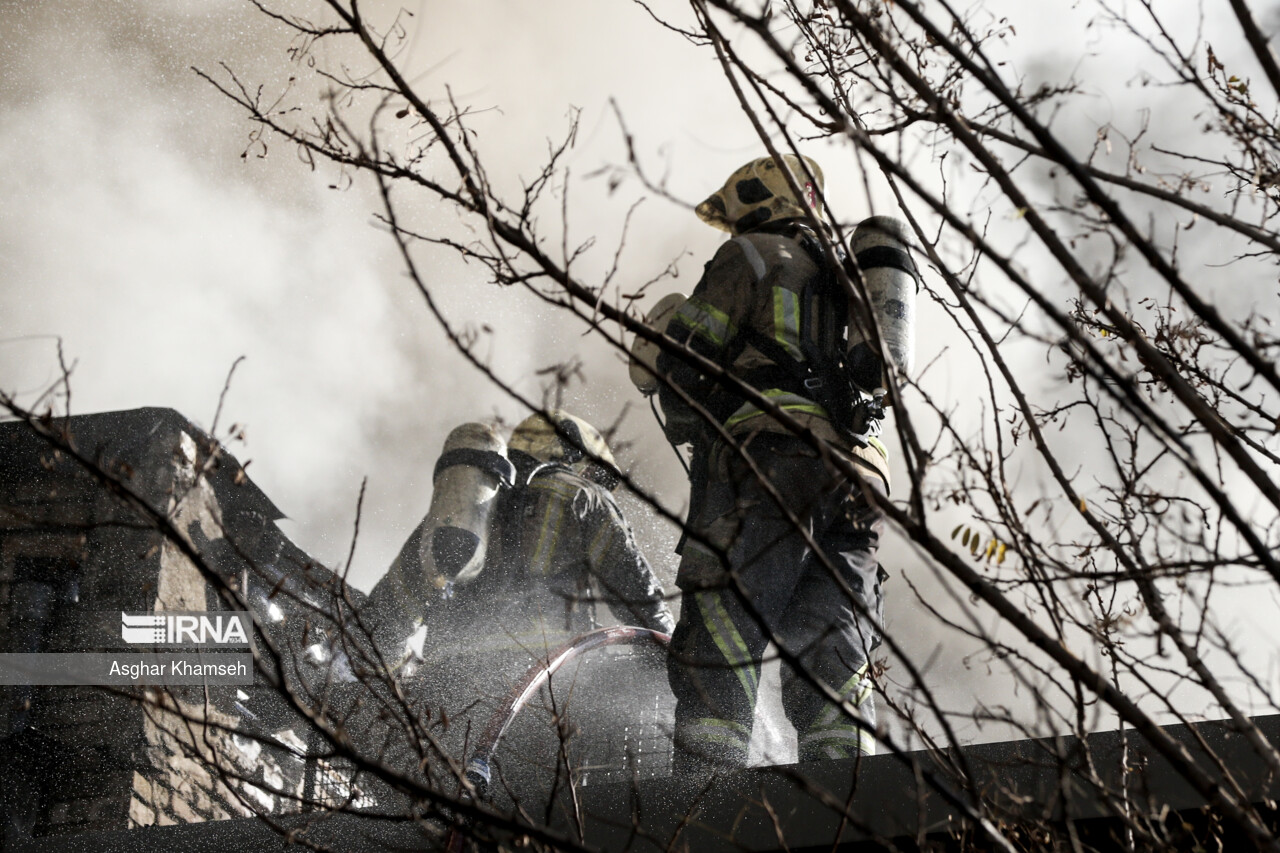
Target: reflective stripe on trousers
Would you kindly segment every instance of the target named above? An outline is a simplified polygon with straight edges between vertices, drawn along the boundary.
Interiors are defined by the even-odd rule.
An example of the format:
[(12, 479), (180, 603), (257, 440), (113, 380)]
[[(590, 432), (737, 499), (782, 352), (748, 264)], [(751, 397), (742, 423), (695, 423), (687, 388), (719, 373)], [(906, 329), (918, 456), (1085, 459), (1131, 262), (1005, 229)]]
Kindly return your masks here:
[[(840, 704), (828, 702), (803, 732), (797, 732), (799, 761), (808, 761), (824, 759), (848, 758), (858, 753), (875, 755), (875, 740), (873, 732), (853, 719)], [(853, 706), (860, 711), (871, 694), (872, 686), (865, 665), (837, 691)]]
[(745, 766), (748, 758), (751, 734), (751, 728), (732, 721), (714, 718), (696, 718), (677, 723), (674, 732), (674, 741), (677, 749), (685, 753), (701, 757), (711, 763), (735, 766)]
[[(781, 687), (784, 713), (797, 729), (803, 760), (872, 752), (875, 715), (867, 664), (872, 650), (878, 645), (883, 603), (877, 554), (883, 516), (861, 493), (836, 480), (801, 442), (787, 437), (759, 434), (745, 449), (776, 489), (786, 508), (796, 514), (825, 558), (821, 560), (745, 464), (730, 460), (727, 478), (710, 482), (702, 516), (691, 525), (697, 535), (724, 547), (723, 557), (693, 537), (686, 543), (681, 568), (682, 612), (669, 649), (668, 676), (676, 701), (677, 771), (697, 772), (699, 763), (743, 767), (758, 695), (761, 658), (772, 637), (797, 660), (802, 674), (784, 664)], [(811, 684), (815, 679), (857, 706), (856, 721)]]

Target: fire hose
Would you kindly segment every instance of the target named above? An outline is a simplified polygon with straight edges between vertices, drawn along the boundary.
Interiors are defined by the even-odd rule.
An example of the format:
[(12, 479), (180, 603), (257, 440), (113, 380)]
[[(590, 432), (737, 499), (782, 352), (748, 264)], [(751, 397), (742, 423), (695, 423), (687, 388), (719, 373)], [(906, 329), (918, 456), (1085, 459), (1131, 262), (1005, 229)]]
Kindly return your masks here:
[[(666, 648), (670, 640), (670, 635), (645, 628), (626, 626), (618, 626), (597, 629), (572, 639), (549, 654), (547, 659), (532, 666), (490, 718), (477, 743), (473, 754), (466, 767), (466, 776), (478, 798), (485, 798), (491, 782), (491, 763), (503, 736), (527, 702), (566, 664), (589, 651), (612, 645), (638, 645), (649, 641)], [(451, 828), (446, 844), (446, 850), (455, 853), (462, 850), (463, 837), (461, 824), (456, 821)]]

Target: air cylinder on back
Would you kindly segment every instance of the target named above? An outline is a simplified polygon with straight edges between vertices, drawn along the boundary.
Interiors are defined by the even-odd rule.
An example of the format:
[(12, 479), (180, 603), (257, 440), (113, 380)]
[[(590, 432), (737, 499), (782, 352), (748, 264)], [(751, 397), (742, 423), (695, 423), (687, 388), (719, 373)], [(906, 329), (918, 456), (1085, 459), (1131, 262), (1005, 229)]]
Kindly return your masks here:
[[(912, 238), (906, 224), (894, 217), (876, 216), (865, 220), (855, 228), (852, 240), (852, 251), (866, 283), (866, 293), (886, 353), (902, 375), (911, 375), (914, 365), (915, 300), (919, 285), (919, 275), (910, 251)], [(886, 395), (891, 373), (883, 365), (873, 329), (863, 317), (851, 316), (849, 329), (848, 362), (852, 378), (861, 390), (874, 396)]]
[[(650, 397), (659, 391), (661, 384), (658, 374), (657, 362), (662, 350), (658, 344), (638, 335), (634, 338), (630, 351), (629, 373), (631, 381), (645, 397)], [(644, 318), (644, 323), (658, 333), (664, 333), (668, 324), (677, 311), (688, 299), (684, 293), (672, 293), (664, 297), (655, 304)]]
[(454, 429), (446, 439), (442, 452), (436, 463), (433, 478), (434, 488), (430, 509), (424, 522), (420, 548), (423, 567), (433, 583), (464, 583), (476, 577), (483, 570), (488, 541), (489, 522), (496, 506), (500, 488), (513, 484), (515, 471), (506, 454), (506, 444), (493, 428), (479, 423), (465, 423)]

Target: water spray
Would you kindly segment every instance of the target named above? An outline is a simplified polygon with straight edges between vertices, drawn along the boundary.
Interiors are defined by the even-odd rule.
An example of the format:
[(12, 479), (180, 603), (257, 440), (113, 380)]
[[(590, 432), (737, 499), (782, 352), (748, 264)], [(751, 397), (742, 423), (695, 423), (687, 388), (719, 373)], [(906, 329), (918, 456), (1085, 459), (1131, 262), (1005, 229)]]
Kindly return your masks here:
[[(528, 701), (567, 663), (590, 651), (612, 645), (640, 645), (649, 641), (665, 649), (670, 642), (670, 635), (649, 629), (630, 626), (617, 626), (597, 629), (572, 639), (549, 654), (546, 660), (531, 667), (490, 718), (478, 741), (474, 752), (466, 767), (466, 777), (477, 798), (486, 799), (491, 781), (491, 763), (503, 736)], [(463, 840), (462, 826), (460, 822), (451, 826), (445, 849), (450, 853), (461, 853)]]

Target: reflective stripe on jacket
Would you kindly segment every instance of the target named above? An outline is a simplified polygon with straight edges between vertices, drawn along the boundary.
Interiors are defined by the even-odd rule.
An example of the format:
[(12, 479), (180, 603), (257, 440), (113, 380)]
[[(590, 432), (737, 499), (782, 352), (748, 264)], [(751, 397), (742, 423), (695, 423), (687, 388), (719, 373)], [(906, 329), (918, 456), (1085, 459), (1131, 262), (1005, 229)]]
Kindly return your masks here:
[[(768, 338), (798, 362), (805, 362), (801, 338), (805, 322), (802, 294), (807, 283), (821, 272), (817, 263), (795, 239), (775, 233), (753, 232), (728, 240), (714, 256), (689, 299), (674, 315), (665, 331), (673, 338), (744, 379), (763, 369), (778, 370), (773, 360), (752, 345), (747, 329)], [(663, 353), (659, 358), (658, 368), (720, 418), (731, 435), (739, 436), (756, 431), (787, 433), (791, 431), (751, 403), (734, 397), (676, 357)], [(762, 395), (819, 436), (878, 474), (887, 487), (889, 480), (887, 452), (877, 440), (868, 448), (855, 447), (832, 425), (830, 414), (816, 401), (792, 388), (760, 387)], [(663, 404), (679, 405), (673, 392), (664, 391)]]
[(506, 536), (503, 548), (516, 547), (515, 560), (503, 560), (509, 567), (526, 572), (530, 585), (546, 585), (572, 606), (584, 601), (603, 601), (621, 622), (670, 633), (675, 623), (666, 604), (664, 592), (612, 495), (603, 487), (556, 464), (538, 469), (523, 488), (523, 518), (499, 519), (499, 523), (518, 526), (518, 542)]

